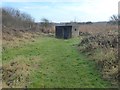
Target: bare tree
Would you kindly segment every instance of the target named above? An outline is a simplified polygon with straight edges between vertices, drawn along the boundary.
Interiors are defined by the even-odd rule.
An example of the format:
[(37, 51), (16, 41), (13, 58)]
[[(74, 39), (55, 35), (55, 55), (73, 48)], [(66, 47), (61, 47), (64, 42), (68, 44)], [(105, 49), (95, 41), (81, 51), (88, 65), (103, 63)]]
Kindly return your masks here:
[(50, 31), (50, 27), (51, 29), (52, 24), (48, 19), (44, 18), (41, 19), (42, 23), (41, 21), (42, 32), (49, 33)]
[(112, 24), (119, 24), (120, 20), (120, 15), (113, 15), (110, 17), (110, 21), (108, 21)]
[(34, 23), (34, 19), (28, 14), (27, 13), (23, 13), (19, 10), (13, 8), (7, 7), (3, 7), (2, 10), (2, 21), (3, 25), (11, 27), (19, 28), (23, 27), (21, 28), (31, 28), (32, 27)]

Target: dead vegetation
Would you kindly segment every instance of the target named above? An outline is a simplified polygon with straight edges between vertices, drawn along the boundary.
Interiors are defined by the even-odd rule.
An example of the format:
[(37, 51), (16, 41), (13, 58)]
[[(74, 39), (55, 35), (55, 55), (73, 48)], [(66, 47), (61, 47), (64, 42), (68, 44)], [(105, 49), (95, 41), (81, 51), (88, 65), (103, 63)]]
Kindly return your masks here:
[[(46, 31), (42, 32), (42, 28), (38, 25), (40, 24), (34, 22), (34, 20), (29, 14), (23, 13), (21, 11), (11, 8), (2, 8), (2, 42), (2, 52), (3, 52), (8, 48), (17, 48), (21, 46), (22, 44), (25, 45), (27, 41), (27, 45), (30, 42), (35, 42), (35, 39), (38, 37), (42, 36), (46, 33), (48, 35), (53, 35), (54, 31), (52, 27), (50, 29), (48, 33), (46, 29)], [(12, 60), (7, 61), (9, 62), (4, 62), (4, 59), (0, 70), (2, 73), (2, 80), (1, 78), (2, 83), (2, 87), (5, 88), (27, 88), (27, 84), (28, 86), (30, 82), (29, 78), (31, 73), (37, 70), (38, 70), (40, 58), (34, 57), (28, 57), (30, 58), (23, 57), (19, 56), (21, 57), (17, 57)]]
[[(5, 86), (13, 88), (18, 87), (23, 87), (24, 88), (27, 84), (29, 81), (30, 67), (30, 65), (23, 62), (21, 59), (21, 61), (19, 60), (12, 60), (14, 61), (9, 62), (11, 63), (3, 64), (2, 72), (3, 72), (2, 80), (3, 78), (3, 87), (7, 87)], [(22, 61), (22, 63), (20, 62)]]
[[(83, 25), (84, 29), (82, 28), (81, 30), (83, 31), (80, 31), (80, 35), (82, 36), (82, 39), (78, 46), (78, 49), (83, 53), (84, 53), (90, 58), (96, 62), (96, 66), (101, 73), (101, 74), (103, 78), (103, 79), (111, 81), (113, 85), (117, 85), (117, 82), (120, 76), (120, 74), (118, 68), (118, 64), (120, 63), (118, 57), (118, 30), (117, 25), (111, 25), (107, 26), (103, 24), (103, 27), (102, 25), (98, 26), (98, 24), (95, 28), (95, 25), (89, 25), (84, 26)], [(101, 28), (98, 28), (99, 27)]]
[[(3, 32), (4, 34), (4, 32), (8, 34), (15, 34), (13, 35), (17, 37), (21, 37), (21, 34), (22, 36), (21, 32), (23, 33), (28, 32), (34, 33), (34, 32), (49, 33), (47, 34), (51, 33), (54, 33), (54, 26), (51, 21), (50, 23), (49, 20), (45, 19), (42, 20), (42, 22), (35, 22), (33, 17), (30, 15), (26, 13), (21, 12), (20, 10), (8, 7), (4, 7), (0, 9), (2, 9), (2, 28), (4, 29)], [(6, 29), (9, 28), (9, 30)], [(6, 38), (5, 36), (4, 38)]]
[(21, 57), (17, 57), (13, 60), (12, 60), (8, 63), (3, 64), (2, 69), (2, 87), (5, 88), (3, 87), (8, 88), (25, 88), (32, 82), (29, 78), (31, 73), (37, 70), (38, 70), (38, 69), (40, 65), (40, 63), (38, 63), (40, 58), (38, 57), (33, 57), (27, 58)]
[[(88, 58), (89, 57), (96, 62), (96, 66), (101, 73), (104, 79), (112, 81), (112, 83), (116, 85), (118, 78), (120, 78), (120, 72), (118, 68), (119, 63), (120, 63), (118, 59), (118, 26), (116, 25), (112, 25), (101, 23), (98, 23), (94, 24), (80, 25), (80, 33), (79, 33), (82, 38), (82, 39), (79, 45), (78, 44), (78, 49), (82, 52), (87, 54)], [(2, 46), (3, 51), (8, 47), (18, 47), (20, 43), (25, 43), (26, 41), (30, 41), (34, 42), (36, 37), (43, 35), (47, 35), (52, 36), (55, 31), (54, 30), (53, 26), (46, 26), (46, 22), (45, 22), (40, 25), (41, 26), (40, 28), (38, 24), (35, 24), (34, 20), (28, 14), (24, 14), (17, 10), (6, 8), (7, 9), (3, 9), (2, 15), (3, 13), (3, 19), (2, 34), (3, 48)], [(33, 68), (31, 69), (31, 65), (33, 65), (32, 67), (38, 68), (37, 67), (37, 63), (33, 63), (29, 64), (24, 62), (23, 58), (18, 59), (20, 60), (16, 59), (10, 62), (2, 65), (4, 66), (1, 68), (3, 77), (3, 87), (26, 87), (26, 83), (30, 82), (28, 77), (32, 69), (33, 71), (34, 69)], [(36, 57), (31, 59), (29, 59), (34, 61), (36, 58)]]

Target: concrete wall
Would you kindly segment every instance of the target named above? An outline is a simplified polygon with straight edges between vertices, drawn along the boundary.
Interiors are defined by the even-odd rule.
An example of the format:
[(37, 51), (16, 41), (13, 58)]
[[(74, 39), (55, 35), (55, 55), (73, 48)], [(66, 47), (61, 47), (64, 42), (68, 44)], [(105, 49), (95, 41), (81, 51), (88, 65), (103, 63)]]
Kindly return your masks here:
[[(69, 25), (67, 25), (55, 26), (60, 30), (57, 30), (57, 32), (55, 32), (57, 38), (64, 38), (64, 34), (61, 32), (68, 33), (67, 37), (68, 35), (68, 38), (75, 37), (79, 36), (79, 28), (80, 26), (75, 24), (71, 25), (67, 24)], [(72, 26), (72, 32), (67, 29), (70, 29), (69, 26)], [(62, 28), (66, 30), (65, 31), (63, 30), (62, 32)], [(59, 27), (60, 28), (58, 28), (58, 27)], [(65, 32), (66, 31), (68, 32)]]
[(76, 37), (79, 36), (79, 26), (77, 25), (73, 25), (72, 28), (72, 37)]

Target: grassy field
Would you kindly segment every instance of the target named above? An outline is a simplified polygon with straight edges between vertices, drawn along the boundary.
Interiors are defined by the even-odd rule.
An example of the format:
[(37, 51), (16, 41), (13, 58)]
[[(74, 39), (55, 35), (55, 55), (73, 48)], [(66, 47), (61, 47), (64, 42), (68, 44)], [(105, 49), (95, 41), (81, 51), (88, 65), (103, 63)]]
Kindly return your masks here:
[[(112, 85), (110, 83), (101, 79), (101, 76), (97, 70), (94, 62), (90, 60), (84, 55), (78, 52), (76, 45), (80, 42), (80, 38), (74, 38), (67, 40), (56, 39), (51, 37), (39, 37), (33, 42), (25, 42), (25, 44), (20, 44), (19, 46), (15, 47), (8, 47), (3, 51), (3, 55), (2, 57), (3, 61), (3, 65), (5, 68), (7, 72), (8, 68), (12, 70), (17, 67), (18, 71), (19, 72), (13, 72), (17, 75), (14, 79), (12, 78), (16, 76), (14, 74), (9, 77), (13, 80), (11, 84), (9, 84), (7, 83), (11, 80), (7, 78), (7, 75), (6, 75), (4, 80), (3, 81), (4, 87), (10, 86), (13, 87), (23, 87), (28, 86), (26, 87), (31, 87), (44, 88), (42, 87), (49, 88), (68, 88), (66, 87), (73, 88), (104, 88), (109, 87)], [(4, 72), (5, 74), (7, 73), (5, 72)], [(16, 79), (20, 78), (19, 79), (19, 80)]]

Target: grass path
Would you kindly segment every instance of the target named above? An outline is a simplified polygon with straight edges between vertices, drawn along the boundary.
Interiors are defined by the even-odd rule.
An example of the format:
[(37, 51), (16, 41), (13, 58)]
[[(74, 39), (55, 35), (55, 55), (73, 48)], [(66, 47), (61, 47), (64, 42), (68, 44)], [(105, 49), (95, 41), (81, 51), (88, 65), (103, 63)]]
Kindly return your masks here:
[[(32, 67), (32, 68), (36, 67), (36, 69), (31, 71), (30, 77), (30, 82), (28, 85), (28, 87), (34, 87), (59, 88), (64, 88), (62, 87), (68, 88), (66, 87), (73, 88), (99, 88), (110, 87), (110, 83), (107, 82), (102, 80), (100, 75), (98, 71), (96, 70), (94, 62), (91, 61), (86, 57), (78, 52), (75, 46), (79, 41), (81, 39), (75, 39), (64, 40), (46, 37), (42, 38), (42, 37), (35, 40), (37, 41), (30, 43), (32, 44), (28, 44), (15, 48), (9, 48), (3, 52), (3, 63), (7, 63), (11, 60), (18, 56), (21, 56), (25, 58), (30, 58), (29, 62), (27, 63), (34, 63), (30, 61), (32, 57), (36, 57), (38, 61), (37, 61), (36, 66)], [(38, 62), (39, 64), (39, 66), (37, 66)], [(34, 62), (36, 62), (35, 60)]]

